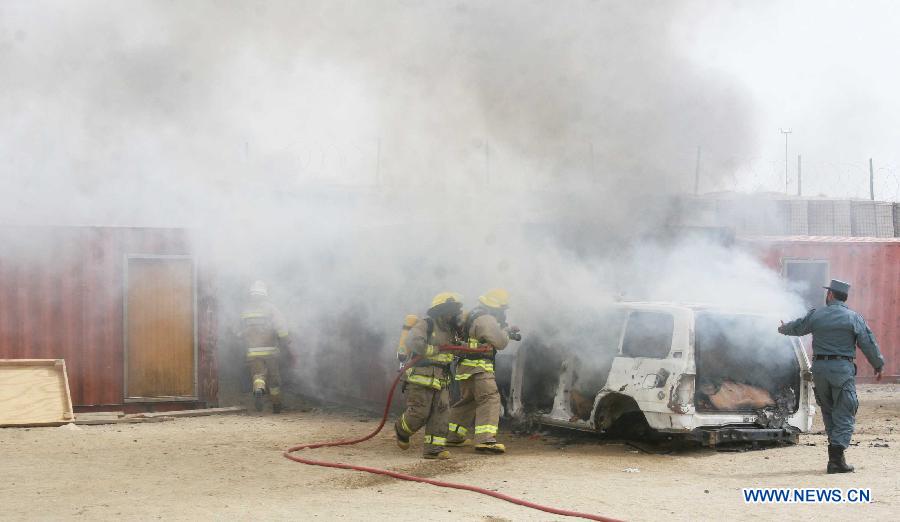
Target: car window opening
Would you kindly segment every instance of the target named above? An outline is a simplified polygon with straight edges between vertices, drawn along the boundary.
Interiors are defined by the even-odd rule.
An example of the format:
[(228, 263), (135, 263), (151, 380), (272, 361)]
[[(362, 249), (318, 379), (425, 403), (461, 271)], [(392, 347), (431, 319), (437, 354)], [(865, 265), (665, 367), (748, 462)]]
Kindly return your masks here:
[(800, 373), (799, 366), (791, 339), (777, 334), (765, 318), (749, 316), (706, 313), (700, 313), (696, 319), (696, 382), (695, 403), (697, 411), (727, 411), (756, 412), (767, 409), (784, 415), (796, 412), (799, 406)]

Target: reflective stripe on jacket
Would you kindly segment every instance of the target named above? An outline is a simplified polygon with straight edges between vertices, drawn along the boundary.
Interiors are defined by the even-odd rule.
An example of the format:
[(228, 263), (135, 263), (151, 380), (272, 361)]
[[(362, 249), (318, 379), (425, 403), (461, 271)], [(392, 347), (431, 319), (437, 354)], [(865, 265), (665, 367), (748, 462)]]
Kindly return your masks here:
[(406, 370), (404, 380), (408, 383), (438, 390), (445, 388), (449, 384), (449, 380), (446, 375), (442, 367), (434, 366), (429, 367), (414, 367)]
[[(476, 308), (471, 313), (477, 315), (469, 327), (468, 347), (474, 349), (487, 345), (491, 346), (496, 350), (502, 350), (509, 344), (509, 337), (495, 317)], [(465, 380), (476, 374), (484, 372), (494, 373), (494, 364), (493, 357), (477, 358), (462, 357), (458, 363), (455, 381)]]
[(440, 353), (438, 346), (456, 344), (457, 340), (455, 334), (449, 330), (441, 321), (433, 320), (433, 328), (430, 338), (426, 338), (428, 334), (428, 321), (420, 318), (410, 330), (406, 340), (406, 345), (412, 353), (420, 356), (424, 363), (448, 366), (453, 360), (453, 353)]

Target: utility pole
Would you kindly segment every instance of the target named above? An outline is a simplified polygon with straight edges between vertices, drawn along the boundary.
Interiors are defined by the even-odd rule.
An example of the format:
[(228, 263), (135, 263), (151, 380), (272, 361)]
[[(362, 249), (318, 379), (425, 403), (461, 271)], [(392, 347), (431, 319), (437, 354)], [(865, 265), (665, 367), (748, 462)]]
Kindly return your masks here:
[(593, 141), (589, 142), (590, 166), (590, 174), (592, 182), (596, 182), (595, 177), (595, 163), (594, 146)]
[(801, 155), (798, 154), (798, 166), (797, 195), (799, 198), (802, 194), (802, 180), (801, 159)]
[(780, 131), (785, 137), (785, 193), (788, 194), (788, 182), (789, 184), (788, 175), (788, 137), (792, 130), (788, 128), (788, 129), (781, 128)]
[(870, 199), (874, 201), (874, 177), (873, 162), (872, 158), (869, 159), (870, 181)]
[(486, 177), (486, 185), (490, 185), (490, 167), (489, 142), (487, 138), (485, 140), (485, 167), (486, 171), (485, 175)]
[(376, 158), (376, 162), (375, 181), (376, 186), (380, 186), (381, 184), (380, 160), (381, 156), (381, 141), (380, 136), (377, 140)]
[(699, 188), (700, 168), (701, 148), (698, 144), (697, 149), (695, 168), (695, 175), (694, 194), (697, 195), (699, 194)]

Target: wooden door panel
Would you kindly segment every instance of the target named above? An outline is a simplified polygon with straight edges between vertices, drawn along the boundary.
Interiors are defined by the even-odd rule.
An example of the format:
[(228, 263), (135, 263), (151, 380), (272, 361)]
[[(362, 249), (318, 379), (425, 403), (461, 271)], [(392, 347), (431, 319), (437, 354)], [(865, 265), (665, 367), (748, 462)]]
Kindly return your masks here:
[(126, 340), (127, 346), (126, 397), (195, 397), (194, 383), (195, 365), (194, 304), (193, 261), (188, 258), (128, 258), (126, 301)]

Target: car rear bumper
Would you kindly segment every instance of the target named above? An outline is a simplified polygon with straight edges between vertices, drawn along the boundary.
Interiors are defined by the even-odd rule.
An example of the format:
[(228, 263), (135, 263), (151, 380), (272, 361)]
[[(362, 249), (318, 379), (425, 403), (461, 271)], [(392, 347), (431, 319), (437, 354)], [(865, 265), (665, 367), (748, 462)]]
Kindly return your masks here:
[(745, 442), (781, 442), (793, 444), (797, 444), (799, 440), (799, 431), (791, 428), (763, 428), (751, 426), (697, 428), (690, 433), (692, 439), (699, 441), (703, 446), (715, 447), (722, 444)]

